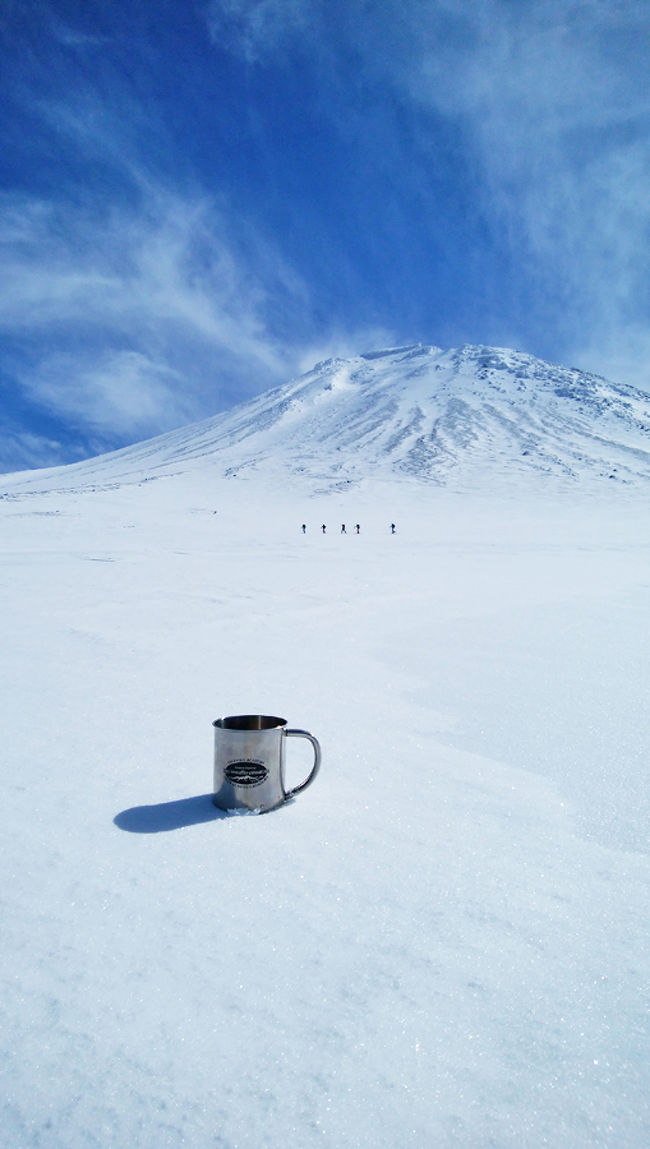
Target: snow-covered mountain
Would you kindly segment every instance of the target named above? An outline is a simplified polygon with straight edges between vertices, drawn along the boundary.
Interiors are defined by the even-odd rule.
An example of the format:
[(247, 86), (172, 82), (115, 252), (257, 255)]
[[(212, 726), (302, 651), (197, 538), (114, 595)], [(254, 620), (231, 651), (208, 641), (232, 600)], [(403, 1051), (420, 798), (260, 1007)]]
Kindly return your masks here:
[(537, 476), (568, 480), (606, 479), (629, 483), (650, 478), (650, 397), (638, 391), (574, 369), (556, 366), (512, 350), (473, 346), (445, 351), (433, 346), (416, 345), (321, 362), (303, 376), (211, 419), (64, 469), (73, 481), (100, 480), (108, 466), (112, 477), (170, 474), (208, 464), (227, 476), (254, 476), (277, 468), (320, 485), (321, 490), (344, 489), (370, 476), (413, 478), (435, 484), (470, 487)]

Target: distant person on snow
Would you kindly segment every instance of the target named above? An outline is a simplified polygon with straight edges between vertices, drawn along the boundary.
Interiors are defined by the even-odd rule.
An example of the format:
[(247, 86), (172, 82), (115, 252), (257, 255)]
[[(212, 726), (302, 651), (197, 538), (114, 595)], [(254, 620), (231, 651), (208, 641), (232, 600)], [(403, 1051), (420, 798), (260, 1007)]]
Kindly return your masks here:
[(303, 523), (301, 527), (302, 533), (305, 534), (306, 532), (306, 524)]
[(326, 526), (324, 523), (321, 528), (323, 534), (327, 533), (326, 532)]
[(391, 523), (391, 533), (394, 534), (395, 534), (396, 528), (394, 523)]
[(341, 527), (341, 534), (346, 533), (346, 528), (345, 524), (342, 524)]
[(355, 526), (355, 533), (358, 535), (360, 532), (360, 525), (357, 523)]

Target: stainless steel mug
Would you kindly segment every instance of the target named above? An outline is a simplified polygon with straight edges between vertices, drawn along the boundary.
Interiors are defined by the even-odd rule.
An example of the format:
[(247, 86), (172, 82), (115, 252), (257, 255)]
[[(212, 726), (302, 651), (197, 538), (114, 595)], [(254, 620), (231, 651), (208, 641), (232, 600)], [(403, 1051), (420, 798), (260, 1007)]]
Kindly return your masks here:
[[(313, 782), (319, 770), (321, 759), (321, 750), (317, 739), (305, 730), (288, 728), (284, 718), (264, 715), (239, 715), (220, 718), (212, 722), (215, 731), (214, 750), (214, 785), (213, 802), (219, 807), (226, 810), (243, 809), (265, 812), (274, 808), (305, 789)], [(290, 789), (285, 789), (285, 747), (287, 737), (303, 737), (310, 741), (314, 750), (314, 762), (310, 774), (301, 784)]]

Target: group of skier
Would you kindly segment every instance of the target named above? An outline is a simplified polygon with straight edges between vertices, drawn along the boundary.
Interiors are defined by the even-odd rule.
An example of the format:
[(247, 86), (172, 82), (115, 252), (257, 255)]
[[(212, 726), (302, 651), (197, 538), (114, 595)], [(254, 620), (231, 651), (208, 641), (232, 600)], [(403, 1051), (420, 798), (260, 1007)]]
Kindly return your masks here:
[[(346, 524), (342, 522), (340, 529), (340, 534), (347, 534)], [(353, 529), (355, 534), (360, 534), (360, 524), (356, 523)], [(396, 525), (392, 522), (390, 525), (391, 534), (395, 534), (396, 530)], [(302, 533), (305, 534), (307, 530), (307, 526), (304, 522), (301, 526)], [(327, 529), (326, 524), (322, 524), (320, 529), (321, 529), (322, 534), (325, 534)]]

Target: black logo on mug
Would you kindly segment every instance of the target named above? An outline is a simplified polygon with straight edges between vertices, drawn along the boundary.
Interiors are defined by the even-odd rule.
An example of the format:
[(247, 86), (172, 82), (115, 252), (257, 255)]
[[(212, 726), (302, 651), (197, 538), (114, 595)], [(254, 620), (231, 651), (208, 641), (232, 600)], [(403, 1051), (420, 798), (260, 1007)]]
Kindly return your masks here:
[(264, 766), (262, 762), (244, 761), (237, 761), (229, 764), (225, 769), (224, 774), (228, 781), (234, 786), (251, 787), (259, 785), (264, 782), (268, 775), (268, 769)]

